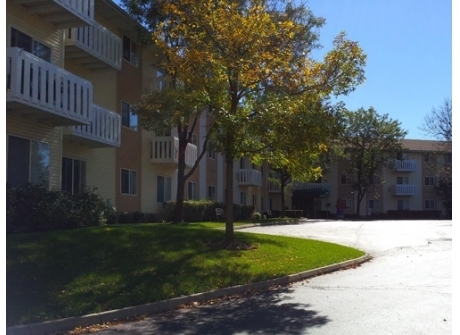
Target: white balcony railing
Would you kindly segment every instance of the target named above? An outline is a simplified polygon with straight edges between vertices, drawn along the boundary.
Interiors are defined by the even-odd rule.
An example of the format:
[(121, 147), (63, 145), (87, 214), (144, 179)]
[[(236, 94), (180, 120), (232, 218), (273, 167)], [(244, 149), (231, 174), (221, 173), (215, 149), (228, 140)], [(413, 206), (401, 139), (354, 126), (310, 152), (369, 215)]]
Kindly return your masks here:
[(92, 106), (93, 88), (91, 82), (79, 77), (37, 57), (19, 48), (7, 48), (6, 59), (6, 95), (7, 109), (30, 110), (29, 114), (55, 126), (88, 124)]
[(262, 176), (260, 171), (252, 169), (241, 169), (237, 171), (237, 177), (238, 185), (243, 186), (261, 186), (262, 184)]
[(390, 187), (390, 192), (392, 195), (399, 196), (410, 196), (417, 195), (417, 185), (413, 184), (395, 184)]
[(391, 160), (389, 163), (389, 168), (390, 168), (396, 171), (403, 172), (415, 172), (417, 169), (417, 161), (413, 160)]
[(46, 21), (51, 23), (60, 28), (66, 28), (90, 25), (94, 22), (94, 0), (43, 0), (39, 1), (31, 0), (14, 0), (14, 3), (21, 5), (28, 9), (28, 11), (41, 17)]
[(90, 124), (81, 126), (73, 126), (69, 134), (78, 138), (86, 140), (89, 146), (95, 147), (112, 146), (119, 147), (121, 142), (121, 115), (94, 104), (92, 110), (90, 117)]
[(268, 185), (268, 192), (273, 193), (277, 193), (281, 192), (281, 185), (278, 183), (273, 182), (269, 182)]
[[(153, 163), (169, 165), (173, 167), (176, 167), (178, 163), (179, 149), (179, 138), (172, 136), (165, 136), (163, 137), (157, 137), (152, 141), (151, 154), (151, 162)], [(197, 159), (197, 146), (189, 143), (187, 146), (185, 153), (185, 161), (186, 167), (192, 168), (195, 163)]]
[[(91, 68), (102, 67), (106, 65), (109, 65), (120, 71), (122, 62), (122, 41), (120, 37), (113, 33), (108, 29), (95, 21), (92, 26), (81, 27), (68, 29), (65, 32), (66, 57), (74, 59), (82, 65), (86, 65)], [(82, 49), (86, 53), (81, 53)]]

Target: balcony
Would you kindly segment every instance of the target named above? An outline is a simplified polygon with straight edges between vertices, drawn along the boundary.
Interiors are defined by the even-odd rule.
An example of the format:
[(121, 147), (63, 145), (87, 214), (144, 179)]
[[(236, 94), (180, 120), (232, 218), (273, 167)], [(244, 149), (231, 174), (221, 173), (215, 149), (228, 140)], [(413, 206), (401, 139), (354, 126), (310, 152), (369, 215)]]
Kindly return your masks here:
[(388, 167), (393, 170), (399, 172), (415, 172), (417, 169), (417, 161), (413, 160), (392, 160), (388, 162)]
[(96, 22), (91, 26), (67, 29), (65, 32), (65, 55), (67, 59), (71, 59), (75, 62), (90, 69), (110, 67), (120, 70), (122, 62), (122, 43), (121, 38), (114, 34), (110, 30)]
[(94, 20), (94, 0), (14, 0), (15, 4), (21, 5), (27, 9), (29, 13), (38, 15), (45, 21), (54, 25), (59, 29), (91, 25)]
[(6, 57), (6, 105), (8, 112), (17, 113), (36, 120), (40, 122), (54, 126), (84, 125), (89, 123), (92, 104), (93, 87), (90, 82), (62, 69), (31, 54), (19, 48), (7, 48)]
[(395, 184), (390, 187), (390, 193), (394, 196), (412, 196), (417, 195), (417, 185), (413, 184)]
[(268, 185), (268, 192), (271, 193), (280, 193), (281, 191), (281, 185), (279, 183), (269, 182)]
[(68, 139), (77, 141), (91, 147), (119, 147), (121, 142), (121, 116), (98, 105), (94, 104), (90, 116), (90, 124), (81, 126), (73, 126), (65, 130), (64, 136)]
[[(162, 137), (156, 137), (151, 143), (151, 163), (161, 164), (168, 167), (177, 169), (179, 148), (179, 138), (172, 136), (166, 136)], [(187, 168), (192, 168), (197, 160), (197, 146), (189, 143), (186, 148), (185, 155), (185, 163)]]
[(258, 187), (262, 186), (262, 175), (260, 171), (252, 169), (241, 169), (237, 171), (237, 177), (238, 185), (241, 186), (258, 186)]

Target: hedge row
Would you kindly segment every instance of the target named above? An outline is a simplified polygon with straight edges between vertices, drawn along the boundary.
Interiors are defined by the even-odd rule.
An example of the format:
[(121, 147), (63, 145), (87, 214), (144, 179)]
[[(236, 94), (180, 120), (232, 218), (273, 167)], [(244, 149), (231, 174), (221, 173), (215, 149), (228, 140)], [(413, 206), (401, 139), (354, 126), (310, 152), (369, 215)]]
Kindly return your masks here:
[[(200, 200), (198, 201), (184, 201), (184, 207), (183, 220), (186, 222), (198, 222), (215, 221), (221, 218), (216, 218), (216, 208), (220, 208), (225, 209), (225, 203), (217, 202), (206, 200)], [(251, 219), (251, 215), (254, 211), (254, 206), (234, 204), (233, 207), (233, 220), (247, 220)], [(174, 201), (170, 201), (165, 204), (164, 213), (163, 212), (165, 221), (172, 221), (176, 203)]]
[(40, 232), (61, 229), (68, 229), (86, 226), (95, 226), (105, 224), (114, 217), (115, 213), (114, 209), (109, 201), (105, 201), (94, 189), (87, 188), (78, 194), (72, 195), (64, 191), (48, 190), (41, 186), (30, 184), (22, 188), (14, 189), (7, 187), (6, 202), (6, 233)]

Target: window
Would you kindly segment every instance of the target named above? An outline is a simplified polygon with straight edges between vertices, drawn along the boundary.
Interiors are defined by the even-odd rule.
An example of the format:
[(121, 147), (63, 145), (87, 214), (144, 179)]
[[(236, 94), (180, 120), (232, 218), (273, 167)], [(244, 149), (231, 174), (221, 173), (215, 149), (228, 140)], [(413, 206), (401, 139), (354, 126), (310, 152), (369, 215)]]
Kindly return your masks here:
[(163, 89), (165, 86), (165, 77), (164, 72), (158, 69), (157, 69), (156, 73), (157, 83), (158, 86), (157, 87), (159, 91), (163, 90)]
[(375, 199), (371, 199), (370, 201), (369, 199), (368, 208), (371, 209), (379, 209), (379, 200)]
[(400, 210), (409, 210), (409, 200), (397, 200), (397, 209)]
[(351, 150), (348, 148), (347, 147), (344, 151), (346, 161), (347, 160), (351, 160)]
[(216, 190), (215, 186), (208, 186), (208, 199), (214, 201), (216, 200)]
[(211, 149), (208, 149), (208, 154), (209, 158), (214, 159), (216, 159), (216, 153), (213, 149), (209, 148)]
[(62, 174), (61, 189), (71, 194), (76, 194), (83, 190), (86, 186), (86, 162), (81, 160), (64, 157), (62, 157)]
[[(192, 133), (190, 137), (190, 144), (197, 145), (198, 145), (198, 141), (197, 136), (195, 133)], [(190, 133), (189, 134), (190, 136)]]
[(137, 193), (137, 171), (125, 169), (121, 169), (121, 193), (123, 194), (136, 195)]
[(425, 179), (425, 185), (428, 186), (433, 186), (434, 184), (434, 177), (430, 176), (426, 176)]
[(404, 185), (402, 184), (406, 185), (409, 184), (409, 178), (407, 177), (397, 177), (397, 184), (400, 185)]
[(30, 36), (17, 30), (13, 27), (11, 30), (11, 47), (18, 47), (48, 62), (51, 62), (51, 48), (35, 40)]
[(161, 176), (157, 176), (157, 202), (159, 203), (163, 203), (171, 200), (171, 178)]
[(123, 58), (131, 63), (136, 66), (138, 65), (138, 48), (137, 44), (132, 41), (129, 37), (125, 36), (123, 36)]
[(350, 199), (345, 199), (345, 205), (347, 209), (352, 208), (352, 200)]
[(375, 185), (377, 185), (381, 184), (382, 178), (380, 176), (376, 175), (374, 175), (372, 181), (371, 179), (370, 184)]
[(406, 154), (405, 154), (401, 152), (397, 154), (396, 157), (397, 160), (405, 160), (406, 158)]
[(257, 195), (253, 195), (252, 198), (252, 204), (256, 209), (257, 205)]
[(197, 200), (197, 183), (195, 182), (188, 182), (188, 200)]
[(246, 193), (244, 192), (240, 192), (240, 204), (242, 205), (246, 205)]
[(351, 185), (352, 183), (352, 177), (353, 176), (349, 175), (342, 174), (341, 177), (341, 184), (347, 184)]
[(240, 169), (245, 169), (245, 162), (244, 158), (240, 158)]
[(424, 208), (427, 209), (435, 209), (435, 200), (433, 199), (426, 199), (424, 202)]
[(129, 103), (122, 101), (122, 125), (131, 129), (136, 130), (138, 129), (138, 116), (131, 111), (131, 106)]
[(446, 154), (444, 155), (445, 163), (452, 163), (452, 154), (450, 153), (451, 154)]
[(8, 136), (8, 143), (7, 170), (7, 183), (10, 187), (17, 188), (25, 186), (27, 183), (40, 184), (47, 188), (49, 187), (50, 163), (50, 147), (48, 143), (21, 138), (13, 136)]

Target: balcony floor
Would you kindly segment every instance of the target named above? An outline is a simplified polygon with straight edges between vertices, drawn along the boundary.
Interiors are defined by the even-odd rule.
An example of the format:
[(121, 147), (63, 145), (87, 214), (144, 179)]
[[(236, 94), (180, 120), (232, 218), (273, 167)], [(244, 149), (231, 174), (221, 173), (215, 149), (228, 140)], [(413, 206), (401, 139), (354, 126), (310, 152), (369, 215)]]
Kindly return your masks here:
[(78, 119), (76, 119), (62, 115), (56, 114), (38, 107), (28, 105), (21, 102), (15, 101), (7, 101), (6, 104), (7, 112), (14, 115), (23, 117), (29, 120), (34, 120), (43, 124), (55, 126), (64, 126), (81, 125), (85, 125), (89, 123)]

